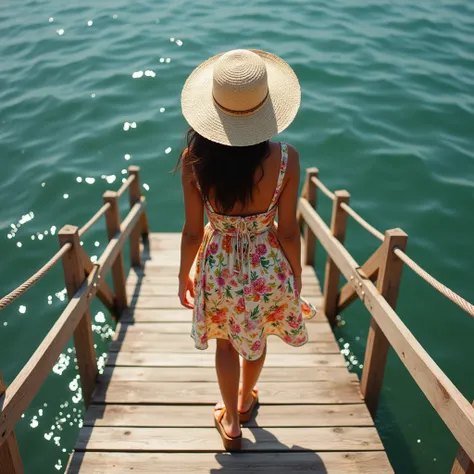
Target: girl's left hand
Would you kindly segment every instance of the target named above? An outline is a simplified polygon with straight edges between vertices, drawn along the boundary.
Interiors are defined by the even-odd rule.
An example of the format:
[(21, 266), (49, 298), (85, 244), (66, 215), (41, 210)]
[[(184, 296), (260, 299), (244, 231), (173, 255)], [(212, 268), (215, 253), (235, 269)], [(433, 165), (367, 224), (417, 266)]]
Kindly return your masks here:
[(187, 295), (188, 291), (193, 299), (195, 295), (194, 292), (194, 285), (192, 280), (189, 276), (186, 278), (179, 280), (179, 287), (178, 294), (181, 304), (185, 307), (190, 309), (194, 309), (194, 304), (189, 301)]

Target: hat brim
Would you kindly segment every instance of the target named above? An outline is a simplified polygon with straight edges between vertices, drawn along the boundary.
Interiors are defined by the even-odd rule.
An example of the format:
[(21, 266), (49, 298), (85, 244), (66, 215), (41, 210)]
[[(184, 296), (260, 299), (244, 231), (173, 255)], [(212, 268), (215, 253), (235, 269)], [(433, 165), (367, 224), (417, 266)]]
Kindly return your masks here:
[(299, 82), (296, 75), (291, 67), (279, 57), (267, 52), (258, 50), (250, 50), (260, 56), (265, 63), (267, 72), (269, 94), (263, 106), (250, 115), (241, 116), (228, 114), (219, 108), (214, 102), (212, 93), (214, 64), (222, 54), (217, 55), (209, 59), (196, 68), (188, 78), (183, 88), (181, 98), (182, 113), (189, 125), (198, 133), (211, 141), (230, 146), (248, 146), (263, 142), (287, 128), (294, 119), (299, 109), (301, 98), (301, 92)]

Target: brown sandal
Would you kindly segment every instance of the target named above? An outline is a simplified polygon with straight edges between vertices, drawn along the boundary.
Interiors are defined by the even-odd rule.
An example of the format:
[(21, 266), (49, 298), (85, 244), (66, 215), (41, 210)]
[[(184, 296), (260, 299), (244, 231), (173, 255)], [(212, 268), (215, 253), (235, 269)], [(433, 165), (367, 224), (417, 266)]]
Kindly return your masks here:
[(259, 401), (258, 397), (258, 393), (254, 390), (253, 389), (251, 393), (253, 398), (252, 403), (247, 411), (243, 412), (239, 412), (240, 421), (241, 423), (245, 423), (249, 422), (252, 416), (253, 412)]
[(222, 439), (224, 447), (227, 451), (237, 451), (241, 450), (242, 444), (242, 433), (236, 437), (232, 437), (228, 435), (225, 431), (224, 427), (222, 424), (222, 420), (224, 416), (226, 409), (224, 406), (217, 418), (214, 416), (215, 425)]

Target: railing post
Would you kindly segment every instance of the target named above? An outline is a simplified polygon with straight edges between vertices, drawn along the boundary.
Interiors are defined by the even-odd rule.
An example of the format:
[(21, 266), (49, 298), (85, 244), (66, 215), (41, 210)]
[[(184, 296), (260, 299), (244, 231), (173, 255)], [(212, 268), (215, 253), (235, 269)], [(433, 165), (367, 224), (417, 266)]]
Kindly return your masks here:
[[(317, 189), (316, 184), (312, 182), (312, 177), (318, 177), (320, 171), (316, 168), (308, 168), (306, 171), (305, 181), (302, 194), (309, 202), (313, 208), (316, 208), (317, 200)], [(315, 249), (316, 241), (315, 236), (307, 224), (304, 229), (304, 264), (314, 266), (315, 264)]]
[[(140, 251), (140, 237), (141, 231), (140, 224), (137, 224), (132, 231), (130, 235), (130, 248), (131, 266), (141, 266)], [(129, 166), (128, 168), (129, 176), (134, 176), (135, 178), (132, 182), (129, 187), (129, 197), (130, 209), (139, 201), (141, 196), (139, 178), (139, 166)]]
[[(474, 462), (469, 457), (462, 447), (460, 447), (453, 465), (451, 472), (451, 474), (474, 474)], [(474, 407), (474, 402), (473, 405)]]
[[(95, 386), (97, 371), (97, 366), (92, 329), (92, 321), (89, 307), (83, 315), (78, 324), (74, 332), (74, 341), (80, 376), (84, 401), (86, 407), (88, 406)], [(69, 299), (71, 299), (80, 288), (86, 279), (83, 263), (79, 249), (80, 247), (80, 240), (78, 232), (78, 227), (74, 226), (66, 225), (59, 231), (58, 235), (60, 247), (69, 242), (73, 246), (62, 258), (65, 283)]]
[[(324, 281), (324, 295), (323, 310), (332, 326), (334, 326), (336, 321), (338, 302), (338, 294), (340, 275), (340, 270), (328, 255), (325, 272)], [(338, 241), (344, 244), (346, 230), (347, 214), (341, 207), (341, 203), (349, 204), (350, 194), (345, 190), (341, 190), (334, 193), (335, 197), (333, 204), (331, 222), (331, 233)]]
[[(122, 311), (126, 309), (128, 305), (126, 291), (126, 281), (123, 254), (122, 249), (118, 254), (116, 259), (112, 266), (112, 274), (117, 307), (117, 313), (119, 318)], [(117, 192), (111, 191), (106, 191), (103, 195), (104, 203), (108, 203), (111, 205), (106, 212), (106, 221), (107, 231), (109, 242), (120, 230), (120, 216), (118, 202), (118, 196)]]
[[(361, 382), (361, 392), (365, 399), (366, 404), (373, 418), (376, 412), (383, 380), (387, 356), (390, 345), (386, 337), (376, 322), (374, 318), (372, 318), (367, 341), (364, 364)], [(393, 251), (395, 246), (402, 250), (406, 249), (408, 235), (400, 229), (393, 229), (386, 231), (384, 241), (382, 245), (382, 252), (381, 263), (377, 283), (377, 289), (393, 309), (395, 310), (403, 267), (403, 262), (397, 257)]]
[[(14, 432), (12, 431), (0, 447), (0, 473), (5, 474), (24, 474), (24, 472), (18, 446)], [(6, 387), (0, 373), (0, 398), (4, 394)]]

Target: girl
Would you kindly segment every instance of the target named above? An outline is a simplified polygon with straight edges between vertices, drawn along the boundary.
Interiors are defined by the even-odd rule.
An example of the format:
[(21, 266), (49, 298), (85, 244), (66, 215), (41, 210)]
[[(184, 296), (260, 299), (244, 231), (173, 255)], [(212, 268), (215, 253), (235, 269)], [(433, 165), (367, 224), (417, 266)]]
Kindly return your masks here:
[[(285, 129), (294, 119), (300, 104), (300, 89), (297, 77), (289, 65), (277, 56), (258, 50), (235, 50), (211, 58), (194, 70), (185, 83), (181, 99), (183, 115), (191, 127), (187, 137), (187, 146), (180, 157), (185, 210), (179, 278), (179, 298), (184, 307), (193, 308), (192, 336), (198, 349), (207, 349), (209, 339), (217, 339), (216, 370), (223, 402), (216, 405), (214, 413), (215, 423), (227, 450), (239, 450), (242, 438), (240, 424), (249, 420), (258, 401), (258, 392), (255, 386), (264, 365), (268, 335), (276, 335), (292, 346), (305, 345), (308, 337), (304, 319), (315, 316), (316, 310), (301, 298), (300, 234), (296, 214), (300, 174), (298, 153), (290, 144), (269, 142), (271, 137)], [(243, 357), (242, 384), (239, 391), (240, 365), (239, 355)], [(197, 254), (194, 284), (189, 275)], [(204, 208), (210, 223), (204, 228)], [(188, 293), (194, 298), (194, 303), (189, 302)], [(278, 211), (278, 226), (274, 222)]]

